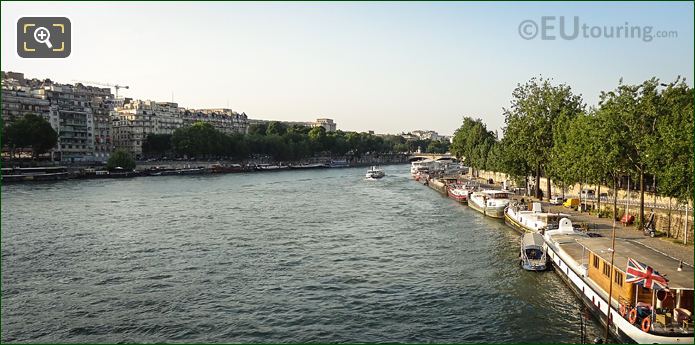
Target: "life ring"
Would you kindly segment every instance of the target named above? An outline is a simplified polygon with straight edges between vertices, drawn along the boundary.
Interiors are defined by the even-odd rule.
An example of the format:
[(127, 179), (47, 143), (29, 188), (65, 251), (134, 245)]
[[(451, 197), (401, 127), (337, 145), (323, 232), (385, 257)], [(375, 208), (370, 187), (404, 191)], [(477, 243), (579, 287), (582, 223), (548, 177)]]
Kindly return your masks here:
[(637, 319), (637, 312), (636, 308), (633, 308), (629, 313), (629, 317), (628, 321), (632, 324), (636, 324), (635, 323)]
[(621, 304), (620, 307), (620, 315), (623, 317), (625, 317), (627, 313), (627, 309), (625, 305)]
[(649, 331), (651, 328), (651, 320), (649, 317), (645, 317), (642, 321), (641, 326), (642, 331), (645, 332), (649, 332)]

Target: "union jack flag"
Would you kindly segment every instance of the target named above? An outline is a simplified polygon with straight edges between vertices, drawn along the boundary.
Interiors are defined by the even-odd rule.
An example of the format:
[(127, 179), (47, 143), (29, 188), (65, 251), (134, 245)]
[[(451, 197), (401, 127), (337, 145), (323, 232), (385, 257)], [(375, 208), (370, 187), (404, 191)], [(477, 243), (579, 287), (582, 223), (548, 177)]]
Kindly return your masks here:
[(646, 288), (653, 289), (666, 289), (668, 286), (668, 280), (651, 267), (645, 264), (639, 262), (631, 258), (628, 258), (627, 268), (626, 272), (627, 274), (625, 282), (629, 283), (633, 283), (637, 285), (641, 285)]

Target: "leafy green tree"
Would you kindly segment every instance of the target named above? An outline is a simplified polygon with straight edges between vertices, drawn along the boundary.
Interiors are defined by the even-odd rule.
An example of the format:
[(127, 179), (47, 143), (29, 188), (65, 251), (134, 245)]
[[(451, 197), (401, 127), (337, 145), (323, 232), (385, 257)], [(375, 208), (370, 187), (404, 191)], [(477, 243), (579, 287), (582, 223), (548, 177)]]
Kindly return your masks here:
[(6, 129), (7, 143), (12, 149), (30, 147), (32, 150), (32, 157), (36, 158), (40, 155), (47, 152), (57, 144), (58, 136), (56, 132), (51, 126), (43, 117), (32, 114), (26, 114), (25, 116), (9, 125)]
[(148, 154), (164, 154), (172, 149), (171, 139), (172, 135), (168, 134), (159, 134), (149, 133), (146, 138), (143, 142), (142, 147), (143, 153)]
[(121, 168), (125, 170), (131, 171), (136, 167), (136, 163), (134, 159), (130, 153), (124, 150), (119, 149), (114, 151), (110, 156), (107, 162), (106, 166), (108, 170), (114, 170), (118, 168)]
[(282, 123), (277, 121), (273, 121), (268, 124), (266, 131), (266, 135), (278, 135), (282, 136), (283, 135), (287, 132), (287, 127)]
[(654, 130), (654, 143), (648, 147), (647, 159), (649, 170), (655, 175), (659, 192), (663, 195), (676, 198), (682, 201), (692, 201), (692, 194), (694, 182), (693, 177), (693, 104), (694, 94), (693, 89), (686, 84), (679, 76), (674, 82), (667, 84), (659, 96), (657, 115)]
[(455, 131), (453, 142), (449, 148), (451, 152), (473, 169), (485, 169), (487, 166), (488, 153), (496, 141), (496, 137), (494, 133), (488, 130), (485, 124), (479, 119), (474, 120), (469, 117), (465, 117), (460, 128)]
[(447, 152), (449, 148), (449, 143), (447, 142), (442, 141), (438, 140), (435, 140), (430, 142), (430, 143), (427, 147), (427, 152), (430, 153), (435, 153), (442, 154)]
[(644, 224), (644, 177), (649, 164), (655, 157), (649, 157), (652, 146), (658, 145), (656, 127), (661, 102), (658, 89), (659, 83), (658, 79), (653, 78), (638, 85), (630, 85), (622, 84), (622, 80), (615, 90), (602, 93), (600, 97), (600, 109), (617, 131), (612, 133), (620, 138), (620, 143), (624, 150), (623, 154), (627, 160), (626, 168), (628, 174), (636, 176), (640, 185), (640, 211), (639, 216), (640, 224)]
[(268, 125), (264, 123), (259, 123), (261, 124), (255, 124), (249, 125), (248, 129), (248, 133), (252, 135), (266, 135)]
[[(546, 168), (551, 156), (551, 151), (554, 141), (553, 137), (554, 133), (553, 128), (561, 114), (565, 114), (566, 118), (571, 119), (583, 111), (584, 107), (581, 96), (574, 95), (570, 87), (564, 84), (552, 85), (550, 80), (541, 78), (533, 78), (526, 83), (519, 86), (513, 91), (510, 109), (504, 109), (505, 121), (505, 130), (504, 137), (510, 137), (507, 141), (514, 149), (509, 151), (510, 154), (519, 155), (526, 161), (527, 165), (535, 169), (536, 185), (535, 195), (540, 198), (540, 176), (545, 169), (546, 174), (552, 170)], [(547, 185), (548, 193), (546, 197), (550, 198), (550, 176), (546, 176), (548, 181)]]

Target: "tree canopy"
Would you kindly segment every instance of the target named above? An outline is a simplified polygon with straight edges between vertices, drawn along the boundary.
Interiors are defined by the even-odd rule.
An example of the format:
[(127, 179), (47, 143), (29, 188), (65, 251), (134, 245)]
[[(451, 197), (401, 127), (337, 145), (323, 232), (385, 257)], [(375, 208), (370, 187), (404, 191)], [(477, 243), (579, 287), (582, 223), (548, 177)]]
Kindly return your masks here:
[(32, 157), (35, 158), (56, 146), (58, 138), (58, 134), (43, 117), (32, 114), (26, 114), (26, 115), (10, 124), (4, 129), (3, 144), (8, 146), (12, 149), (21, 148), (31, 148), (32, 152)]

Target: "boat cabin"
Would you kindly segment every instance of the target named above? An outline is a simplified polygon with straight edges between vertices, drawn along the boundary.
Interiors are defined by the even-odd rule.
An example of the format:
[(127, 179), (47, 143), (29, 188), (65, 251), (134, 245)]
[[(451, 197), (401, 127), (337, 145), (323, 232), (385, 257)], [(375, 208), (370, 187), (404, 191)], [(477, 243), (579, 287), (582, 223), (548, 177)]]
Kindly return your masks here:
[[(611, 267), (611, 238), (602, 237), (600, 238), (584, 238), (576, 240), (582, 245), (585, 252), (585, 266), (588, 278), (600, 288), (607, 299), (611, 281), (613, 281), (612, 292), (612, 300), (618, 303), (621, 315), (632, 324), (646, 332), (662, 335), (688, 334), (692, 337), (693, 329), (694, 271), (692, 267), (664, 255), (654, 255), (652, 250), (632, 242), (624, 241), (616, 242), (616, 248), (613, 265)], [(669, 282), (666, 289), (661, 289), (656, 286), (650, 289), (638, 284), (626, 282), (629, 258), (650, 266)]]

